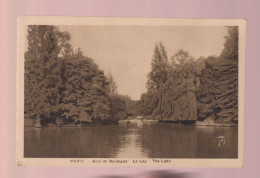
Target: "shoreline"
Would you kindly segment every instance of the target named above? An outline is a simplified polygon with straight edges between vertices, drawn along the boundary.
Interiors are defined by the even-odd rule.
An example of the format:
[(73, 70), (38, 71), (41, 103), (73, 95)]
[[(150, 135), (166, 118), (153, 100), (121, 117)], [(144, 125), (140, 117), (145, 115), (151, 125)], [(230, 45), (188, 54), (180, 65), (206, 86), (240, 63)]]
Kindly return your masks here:
[(48, 122), (41, 120), (41, 122), (40, 123), (36, 123), (36, 119), (32, 119), (26, 118), (24, 120), (24, 127), (33, 127), (37, 128), (48, 127), (62, 127), (66, 128), (75, 127), (84, 127), (93, 126), (110, 125), (117, 125), (118, 123), (118, 121), (116, 120), (110, 120), (112, 121), (104, 120), (105, 121), (98, 123), (100, 122), (87, 122), (77, 123), (73, 122), (69, 123), (70, 122), (58, 124), (52, 122)]
[[(43, 124), (39, 127), (38, 127), (34, 125), (24, 125), (25, 129), (26, 127), (28, 128), (32, 127), (37, 128), (46, 128), (50, 127), (63, 128), (78, 128), (87, 127), (98, 126), (113, 125), (117, 125), (121, 122), (127, 122), (127, 120), (121, 120), (116, 123), (115, 122), (103, 124), (100, 123), (100, 124), (95, 123), (91, 124), (76, 124), (78, 125), (73, 124), (69, 123), (71, 124), (58, 125), (54, 124)], [(174, 122), (166, 121), (156, 121), (157, 123), (161, 123), (177, 125), (188, 126), (205, 127), (238, 127), (238, 124), (230, 123), (210, 123), (199, 121), (197, 121), (193, 124), (182, 124)], [(152, 120), (153, 123), (156, 120)]]

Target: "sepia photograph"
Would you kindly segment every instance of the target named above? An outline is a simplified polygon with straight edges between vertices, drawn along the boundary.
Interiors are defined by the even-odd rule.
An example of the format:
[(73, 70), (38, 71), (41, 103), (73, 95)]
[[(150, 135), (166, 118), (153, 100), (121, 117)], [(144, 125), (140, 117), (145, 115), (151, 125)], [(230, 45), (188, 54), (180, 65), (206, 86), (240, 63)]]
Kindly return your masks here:
[(18, 76), (17, 80), (18, 86), (17, 143), (17, 165), (112, 166), (177, 166), (224, 167), (228, 166), (239, 167), (243, 166), (244, 102), (245, 33), (245, 21), (241, 20), (199, 19), (106, 18), (98, 17), (94, 18), (44, 17), (20, 17), (18, 21)]

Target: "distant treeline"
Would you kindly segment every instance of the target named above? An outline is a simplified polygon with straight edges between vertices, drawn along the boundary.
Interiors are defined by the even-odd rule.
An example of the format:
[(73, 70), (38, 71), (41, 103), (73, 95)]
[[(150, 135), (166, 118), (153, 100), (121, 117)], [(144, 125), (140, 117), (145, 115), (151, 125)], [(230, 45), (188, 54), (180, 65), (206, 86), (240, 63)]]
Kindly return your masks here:
[(197, 120), (202, 121), (206, 119), (211, 119), (215, 122), (228, 123), (238, 122), (238, 27), (227, 27), (228, 32), (222, 53), (218, 56), (212, 56), (205, 58), (194, 59), (189, 53), (183, 50), (180, 50), (169, 59), (166, 50), (162, 43), (157, 44), (155, 47), (151, 65), (151, 70), (147, 76), (147, 92), (141, 95), (140, 101), (138, 101), (137, 106), (139, 114), (151, 117), (151, 118), (160, 120), (182, 122), (193, 122)]
[(127, 113), (127, 108), (132, 101), (129, 97), (117, 95), (116, 90), (116, 85), (111, 74), (105, 76), (103, 71), (99, 69), (92, 59), (83, 55), (83, 52), (79, 49), (74, 51), (70, 43), (70, 34), (66, 32), (61, 32), (56, 26), (42, 25), (29, 25), (27, 32), (28, 49), (25, 53), (25, 70), (24, 81), (25, 89), (24, 93), (25, 99), (24, 108), (25, 117), (32, 118), (36, 118), (45, 122), (54, 122), (58, 123), (83, 121), (83, 122), (106, 123), (110, 121), (116, 121), (120, 119), (124, 119), (131, 113)]

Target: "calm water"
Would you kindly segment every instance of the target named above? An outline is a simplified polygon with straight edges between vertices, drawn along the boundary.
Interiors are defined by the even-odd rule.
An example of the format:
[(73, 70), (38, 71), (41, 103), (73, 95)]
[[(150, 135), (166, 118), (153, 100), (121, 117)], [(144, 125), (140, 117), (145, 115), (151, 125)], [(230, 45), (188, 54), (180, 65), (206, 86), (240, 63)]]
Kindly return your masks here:
[(118, 125), (92, 126), (77, 128), (58, 128), (54, 127), (37, 129), (35, 128), (25, 128), (24, 145), (24, 157), (47, 157), (74, 158), (111, 158), (115, 157), (126, 158), (237, 158), (238, 152), (238, 128), (234, 127), (205, 127), (187, 126), (165, 123), (135, 122), (128, 124), (125, 122)]

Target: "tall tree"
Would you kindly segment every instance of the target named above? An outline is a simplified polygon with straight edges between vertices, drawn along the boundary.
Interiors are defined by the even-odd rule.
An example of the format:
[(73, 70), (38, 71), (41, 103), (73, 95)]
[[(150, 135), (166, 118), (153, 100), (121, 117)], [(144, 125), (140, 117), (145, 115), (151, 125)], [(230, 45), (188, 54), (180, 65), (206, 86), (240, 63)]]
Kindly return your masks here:
[(227, 27), (228, 33), (226, 37), (225, 38), (226, 40), (224, 44), (224, 48), (222, 52), (220, 57), (229, 60), (238, 60), (238, 30), (238, 26), (229, 26), (231, 27)]
[(159, 89), (160, 85), (164, 83), (167, 79), (168, 69), (168, 59), (167, 54), (165, 48), (161, 42), (160, 42), (158, 46), (156, 43), (154, 50), (154, 54), (152, 60), (151, 67), (151, 71), (147, 74), (148, 80), (146, 84), (148, 90), (152, 91), (156, 91)]
[(115, 82), (113, 77), (111, 73), (108, 74), (108, 79), (109, 87), (108, 85), (109, 89), (109, 94), (112, 95), (116, 95), (117, 93), (117, 87), (116, 82)]
[(31, 117), (37, 116), (39, 121), (40, 115), (49, 115), (52, 113), (56, 113), (58, 109), (57, 106), (60, 101), (60, 95), (59, 93), (62, 87), (62, 80), (61, 76), (62, 68), (62, 63), (58, 56), (62, 54), (61, 53), (62, 49), (64, 49), (70, 39), (70, 35), (65, 32), (60, 32), (57, 27), (48, 25), (29, 25), (27, 31), (28, 49), (25, 53), (25, 94), (25, 114)]
[(228, 27), (228, 32), (222, 53), (218, 62), (215, 67), (215, 73), (216, 81), (215, 85), (216, 91), (216, 103), (217, 121), (222, 122), (238, 122), (238, 27), (234, 26), (235, 27)]
[(204, 64), (203, 61), (193, 61), (186, 60), (181, 63), (177, 64), (170, 69), (168, 74), (168, 78), (164, 85), (160, 89), (157, 95), (159, 95), (158, 99), (158, 105), (153, 112), (153, 116), (155, 119), (173, 121), (179, 121), (183, 122), (190, 121), (194, 122), (197, 118), (197, 104), (195, 92), (199, 89), (200, 83), (198, 76), (204, 68)]
[(216, 64), (219, 60), (219, 57), (209, 56), (208, 58), (202, 59), (205, 63), (205, 67), (199, 75), (200, 82), (200, 86), (197, 92), (196, 91), (196, 96), (198, 104), (197, 112), (198, 116), (198, 120), (203, 120), (210, 117), (210, 118), (215, 119), (216, 117), (215, 113), (216, 107), (215, 97), (216, 95), (216, 88), (215, 86), (216, 82), (215, 73), (215, 69), (214, 69)]
[(47, 60), (53, 58), (57, 58), (61, 53), (61, 51), (66, 50), (64, 49), (69, 50), (71, 47), (69, 41), (71, 37), (70, 36), (68, 32), (61, 32), (56, 26), (48, 25), (29, 25), (28, 28), (27, 32), (28, 50), (25, 55), (29, 58), (33, 58), (36, 60)]
[[(36, 117), (39, 122), (41, 116), (44, 118), (55, 118), (57, 124), (62, 124), (64, 119), (71, 120), (76, 120), (91, 122), (101, 122), (112, 119), (117, 120), (126, 117), (125, 103), (116, 96), (116, 85), (111, 75), (109, 81), (102, 70), (101, 71), (92, 59), (85, 56), (79, 47), (75, 52), (69, 42), (71, 36), (66, 32), (61, 32), (56, 26), (37, 26), (28, 26), (28, 33), (27, 37), (28, 43), (28, 50), (25, 54), (25, 114), (31, 117)], [(108, 96), (113, 93), (114, 97)]]

